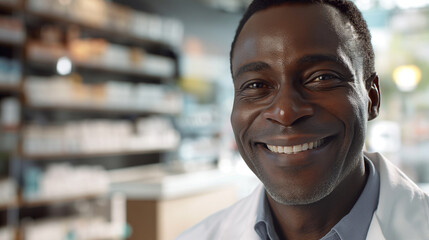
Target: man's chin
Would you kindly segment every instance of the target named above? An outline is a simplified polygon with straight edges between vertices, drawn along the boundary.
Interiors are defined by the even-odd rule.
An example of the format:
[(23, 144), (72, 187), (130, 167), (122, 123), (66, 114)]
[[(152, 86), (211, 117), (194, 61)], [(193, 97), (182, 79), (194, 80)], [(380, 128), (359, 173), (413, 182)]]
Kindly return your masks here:
[(335, 188), (333, 183), (325, 183), (325, 184), (321, 184), (311, 189), (305, 189), (297, 187), (294, 189), (290, 189), (283, 187), (276, 187), (269, 184), (265, 184), (265, 189), (268, 195), (276, 202), (283, 205), (291, 206), (308, 205), (316, 203), (328, 196)]

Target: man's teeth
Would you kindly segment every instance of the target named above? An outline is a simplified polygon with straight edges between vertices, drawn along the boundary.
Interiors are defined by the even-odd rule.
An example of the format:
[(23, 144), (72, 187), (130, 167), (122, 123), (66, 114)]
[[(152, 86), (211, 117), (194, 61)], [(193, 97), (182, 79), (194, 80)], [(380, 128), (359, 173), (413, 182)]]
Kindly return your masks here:
[(294, 154), (295, 154), (299, 152), (313, 149), (317, 148), (323, 143), (323, 139), (312, 142), (306, 143), (300, 145), (288, 146), (281, 146), (267, 145), (268, 149), (273, 152), (277, 153)]

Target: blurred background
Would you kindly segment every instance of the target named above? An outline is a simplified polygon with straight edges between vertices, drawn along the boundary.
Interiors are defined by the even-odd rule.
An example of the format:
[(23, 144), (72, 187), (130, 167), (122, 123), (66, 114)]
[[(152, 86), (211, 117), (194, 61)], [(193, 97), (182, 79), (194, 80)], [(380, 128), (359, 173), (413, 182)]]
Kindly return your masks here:
[[(0, 240), (120, 240), (171, 240), (184, 230), (215, 211), (225, 207), (248, 194), (258, 183), (237, 152), (229, 120), (233, 97), (233, 88), (229, 68), (229, 50), (235, 29), (248, 0), (28, 0), (0, 0)], [(360, 0), (355, 2), (363, 12), (371, 30), (376, 54), (376, 68), (381, 80), (382, 102), (380, 118), (369, 123), (366, 149), (383, 153), (427, 192), (429, 181), (429, 41), (429, 0)]]

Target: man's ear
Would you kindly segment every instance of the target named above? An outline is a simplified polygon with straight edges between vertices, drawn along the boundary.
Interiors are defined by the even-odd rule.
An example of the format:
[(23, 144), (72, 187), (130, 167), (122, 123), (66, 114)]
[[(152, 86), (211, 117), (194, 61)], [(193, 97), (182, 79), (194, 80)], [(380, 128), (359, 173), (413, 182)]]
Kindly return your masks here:
[(379, 84), (379, 79), (377, 74), (373, 74), (371, 77), (366, 80), (366, 87), (368, 95), (368, 121), (375, 119), (378, 115), (380, 106), (381, 98)]

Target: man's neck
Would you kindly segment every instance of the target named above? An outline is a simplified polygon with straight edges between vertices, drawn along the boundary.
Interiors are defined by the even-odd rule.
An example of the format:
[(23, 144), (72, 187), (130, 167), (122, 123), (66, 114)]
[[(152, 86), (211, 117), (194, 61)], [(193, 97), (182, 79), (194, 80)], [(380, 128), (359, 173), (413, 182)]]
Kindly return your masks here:
[(323, 199), (315, 203), (307, 205), (295, 205), (291, 206), (281, 204), (275, 201), (267, 193), (267, 197), (273, 216), (273, 220), (277, 233), (281, 239), (294, 239), (298, 240), (302, 239), (309, 240), (314, 239), (318, 240), (324, 236), (346, 215), (350, 212), (363, 190), (365, 186), (368, 175), (368, 170), (365, 170), (365, 165), (362, 160), (362, 165), (356, 168), (350, 175), (339, 184), (333, 192)]

